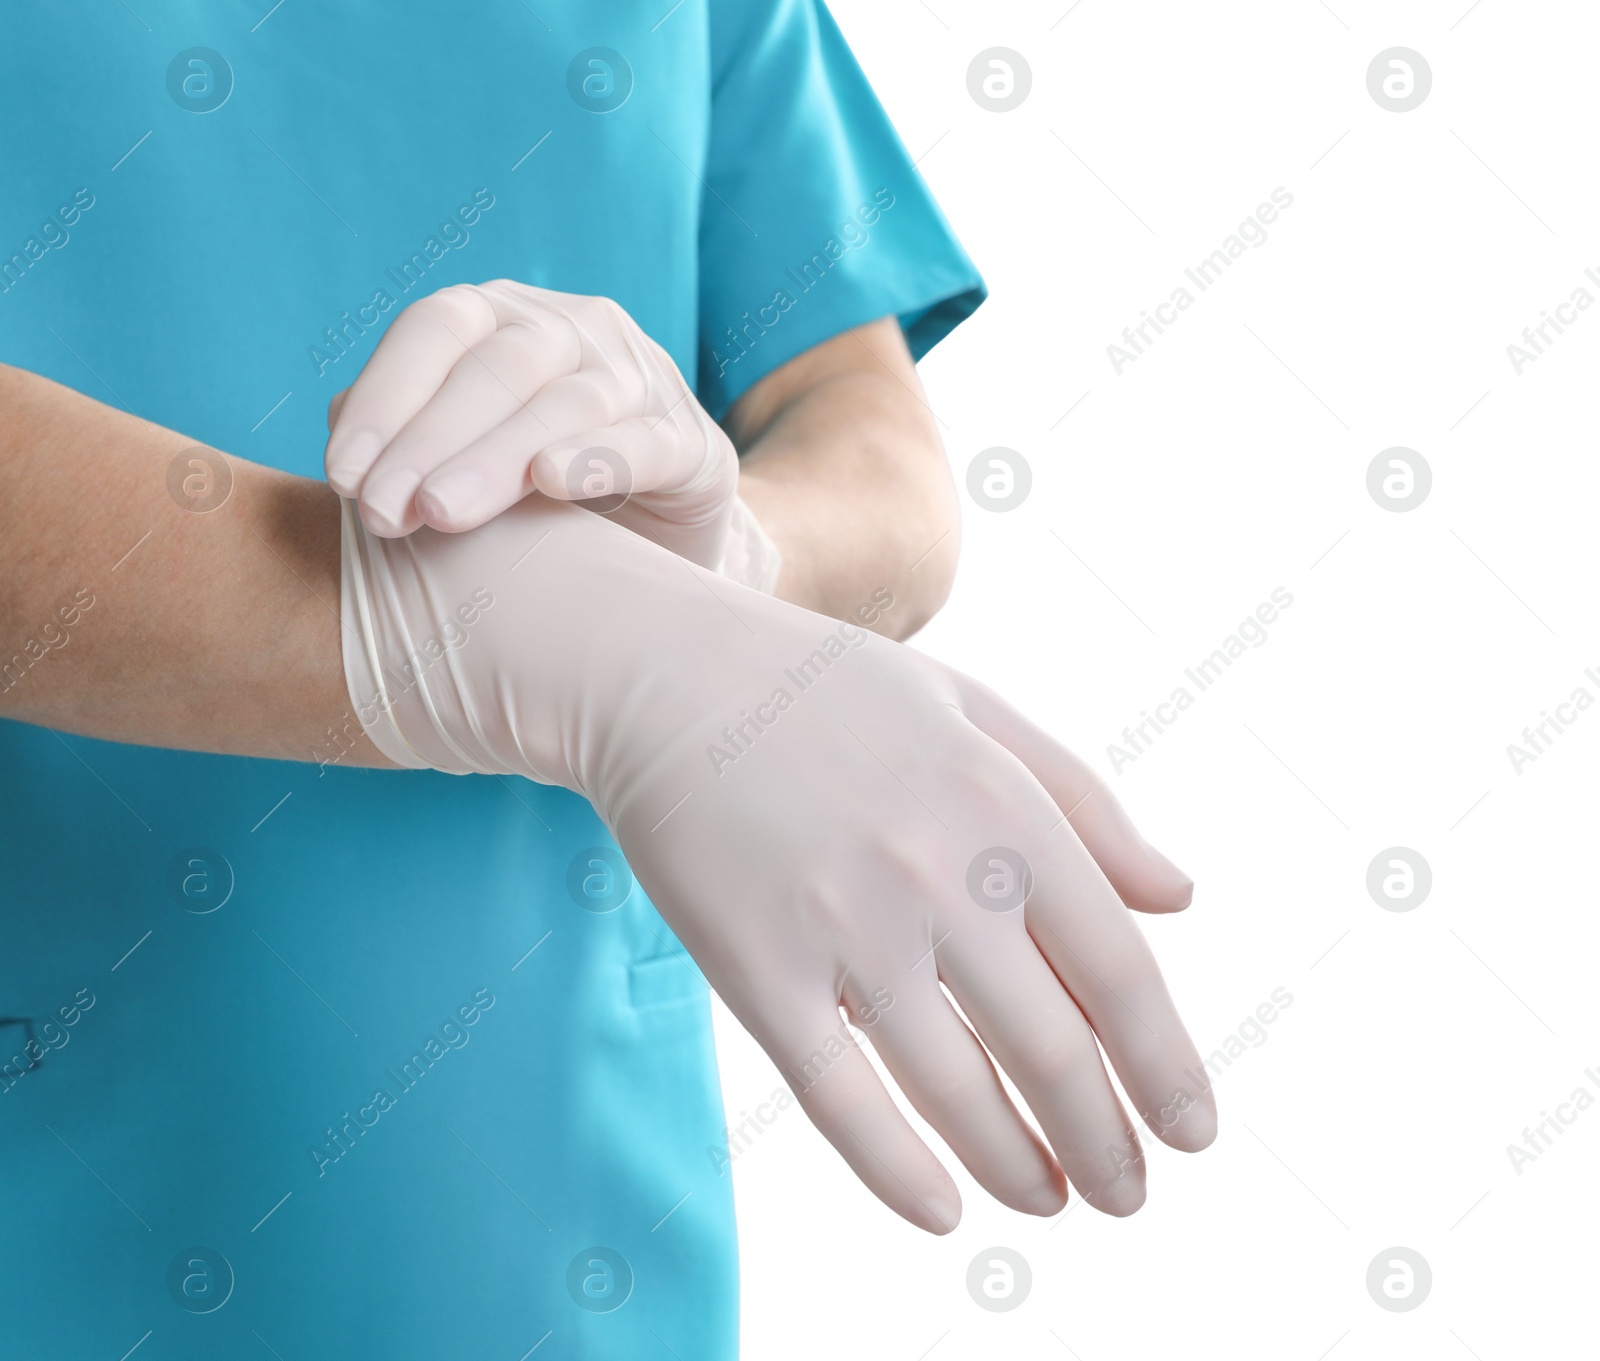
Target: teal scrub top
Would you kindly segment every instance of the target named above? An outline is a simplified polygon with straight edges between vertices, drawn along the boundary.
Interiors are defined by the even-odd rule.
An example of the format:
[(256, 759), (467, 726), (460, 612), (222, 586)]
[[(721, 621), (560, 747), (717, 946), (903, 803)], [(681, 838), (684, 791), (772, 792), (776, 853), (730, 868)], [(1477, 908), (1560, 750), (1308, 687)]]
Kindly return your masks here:
[[(736, 1255), (726, 1142), (704, 980), (636, 885), (590, 806), (573, 794), (520, 780), (367, 770), (146, 749), (0, 721), (0, 1352), (10, 1361), (246, 1357), (724, 1358), (737, 1352)], [(8, 10), (0, 62), (0, 358), (240, 457), (320, 478), (327, 400), (351, 381), (402, 307), (446, 284), (504, 278), (616, 299), (669, 351), (715, 416), (764, 373), (849, 326), (895, 314), (919, 356), (980, 303), (984, 291), (820, 0), (538, 0), (482, 6), (57, 0)], [(63, 607), (14, 669), (0, 684), (38, 684), (53, 648), (92, 628), (126, 544), (106, 544), (99, 575), (61, 583)]]

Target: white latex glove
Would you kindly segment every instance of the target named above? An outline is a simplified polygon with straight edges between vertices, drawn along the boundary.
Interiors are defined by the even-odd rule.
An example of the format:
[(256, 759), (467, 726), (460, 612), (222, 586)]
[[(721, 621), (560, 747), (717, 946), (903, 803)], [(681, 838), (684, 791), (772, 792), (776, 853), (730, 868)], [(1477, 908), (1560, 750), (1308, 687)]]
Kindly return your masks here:
[[(389, 327), (353, 385), (330, 402), (326, 478), (341, 496), (358, 498), (362, 519), (372, 534), (406, 536), (424, 524), (452, 533), (475, 528), (535, 491), (559, 500), (589, 499), (591, 508), (713, 570), (727, 566), (739, 464), (732, 443), (696, 400), (672, 360), (615, 301), (501, 281), (447, 287), (407, 307)], [(751, 515), (740, 516), (731, 574), (769, 591), (776, 577), (775, 552)]]
[[(1100, 1210), (1127, 1215), (1145, 1199), (1140, 1144), (1102, 1066), (1097, 1037), (1143, 1119), (1172, 1147), (1197, 1150), (1213, 1139), (1216, 1113), (1203, 1068), (1128, 906), (1163, 912), (1187, 905), (1190, 882), (1140, 838), (1102, 783), (1070, 754), (987, 690), (910, 649), (723, 580), (580, 508), (533, 496), (472, 534), (376, 538), (344, 502), (345, 663), (353, 702), (379, 748), (400, 764), (525, 776), (584, 794), (614, 833), (639, 881), (721, 996), (781, 1069), (812, 1120), (877, 1196), (913, 1223), (939, 1233), (955, 1227), (961, 1205), (953, 1180), (904, 1118), (839, 1016), (845, 1006), (904, 1093), (984, 1187), (1007, 1205), (1039, 1215), (1061, 1209), (1066, 1177)], [(1048, 1140), (1048, 1149), (1008, 1100), (989, 1055), (1010, 1075)]]

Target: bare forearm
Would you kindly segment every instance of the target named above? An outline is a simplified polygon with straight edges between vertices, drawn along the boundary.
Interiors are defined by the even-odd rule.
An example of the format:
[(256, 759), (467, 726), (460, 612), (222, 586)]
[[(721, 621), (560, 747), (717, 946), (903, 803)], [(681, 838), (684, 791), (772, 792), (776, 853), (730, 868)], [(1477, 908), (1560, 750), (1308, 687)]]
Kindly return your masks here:
[(740, 493), (784, 555), (777, 595), (832, 617), (865, 621), (893, 638), (906, 638), (921, 628), (943, 603), (950, 589), (960, 545), (959, 511), (940, 440), (897, 326), (892, 320), (845, 335), (793, 363), (815, 369), (792, 380), (780, 370), (781, 395), (755, 391), (731, 413), (729, 427), (743, 452)]
[(220, 507), (200, 513), (190, 498), (169, 492), (169, 468), (195, 441), (111, 409), (27, 372), (0, 367), (0, 715), (116, 741), (226, 753), (305, 760), (328, 747), (328, 728), (340, 730), (347, 764), (388, 765), (348, 718), (339, 631), (339, 529), (337, 499), (324, 485), (230, 457), (231, 491)]

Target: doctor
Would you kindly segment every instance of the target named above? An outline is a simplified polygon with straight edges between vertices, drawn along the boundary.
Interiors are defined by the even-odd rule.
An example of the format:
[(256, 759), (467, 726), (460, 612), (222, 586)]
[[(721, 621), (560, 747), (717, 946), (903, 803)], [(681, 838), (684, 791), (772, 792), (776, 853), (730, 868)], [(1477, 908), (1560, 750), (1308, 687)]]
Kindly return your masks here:
[[(664, 15), (641, 4), (451, 16), (417, 5), (273, 9), (253, 25), (178, 2), (84, 22), (40, 11), (18, 16), (1, 59), (0, 110), (19, 129), (0, 211), (0, 581), (0, 761), (7, 773), (0, 997), (0, 1217), (18, 1355), (437, 1355), (578, 1356), (733, 1356), (738, 1332), (732, 1208), (704, 983), (616, 850), (658, 790), (528, 759), (529, 737), (561, 732), (558, 712), (526, 731), (491, 708), (509, 674), (541, 704), (562, 690), (515, 650), (519, 638), (584, 699), (579, 653), (612, 631), (674, 647), (660, 621), (697, 618), (670, 564), (701, 594), (726, 583), (772, 639), (812, 641), (814, 613), (906, 637), (943, 601), (956, 555), (954, 495), (912, 363), (981, 301), (981, 287), (820, 3), (689, 0)], [(1060, 992), (1058, 1042), (1031, 1054), (1051, 1153), (996, 1103), (993, 1070), (972, 1067), (989, 1123), (946, 1134), (982, 1181), (1018, 1208), (1053, 1213), (1086, 1134), (1050, 1077), (1084, 1083), (1088, 1025)], [(804, 1076), (808, 1019), (787, 1035), (790, 1081), (869, 1186), (926, 1228), (954, 1227), (954, 1187), (908, 1143), (848, 1058), (833, 1085)], [(1146, 958), (1097, 902), (1086, 948), (1120, 959), (1165, 1048), (1127, 1055), (1143, 1116), (1176, 1147), (1210, 1141), (1209, 1096), (1169, 1109), (1166, 1085), (1193, 1053)], [(1071, 823), (1129, 906), (1168, 911), (1187, 902), (1188, 883), (1097, 797)], [(695, 869), (629, 853), (725, 993), (748, 983), (759, 941), (725, 941), (692, 906)], [(581, 435), (643, 421), (627, 470), (632, 500), (609, 520), (558, 502), (587, 499)], [(1057, 804), (1088, 777), (960, 679), (927, 681), (929, 709), (960, 704), (1007, 749), (1048, 753)], [(553, 371), (572, 378), (556, 423), (569, 447), (507, 488), (499, 456)], [(828, 704), (881, 715), (915, 655), (872, 637)], [(1114, 1100), (1093, 1109), (1125, 1156), (1077, 1177), (1117, 1213), (1142, 1200), (1142, 1172)], [(561, 573), (587, 607), (576, 623), (493, 550), (524, 526), (558, 536), (516, 570)], [(708, 623), (689, 714), (749, 660)], [(367, 654), (381, 677), (424, 658), (369, 732), (354, 672)], [(901, 1195), (840, 1119), (866, 1110), (920, 1195)], [(809, 739), (819, 704), (761, 735), (777, 766)], [(597, 334), (597, 298), (619, 303), (607, 344), (556, 356), (561, 336)], [(939, 1100), (908, 1038), (896, 1080)], [(459, 758), (487, 714), (515, 741)], [(700, 413), (719, 421), (744, 459), (737, 475)], [(689, 405), (672, 403), (670, 369), (693, 384)], [(1074, 860), (1091, 895), (1107, 879)], [(627, 571), (625, 594), (594, 584)]]

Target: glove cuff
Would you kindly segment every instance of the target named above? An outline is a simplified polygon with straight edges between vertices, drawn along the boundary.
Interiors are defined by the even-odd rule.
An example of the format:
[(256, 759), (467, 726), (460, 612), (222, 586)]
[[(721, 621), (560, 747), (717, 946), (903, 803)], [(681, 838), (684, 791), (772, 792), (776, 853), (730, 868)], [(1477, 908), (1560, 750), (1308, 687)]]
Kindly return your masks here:
[[(345, 677), (354, 714), (380, 753), (400, 767), (463, 774), (484, 770), (449, 735), (437, 709), (443, 704), (453, 712), (459, 705), (446, 664), (436, 664), (442, 645), (432, 636), (415, 644), (401, 597), (406, 593), (405, 563), (395, 561), (396, 555), (410, 556), (407, 541), (380, 539), (362, 525), (353, 500), (341, 499), (341, 632)], [(412, 594), (417, 594), (418, 581), (408, 583)]]
[(720, 575), (768, 595), (774, 594), (782, 566), (782, 555), (753, 512), (741, 498), (735, 495), (731, 503), (732, 512), (722, 561), (718, 568)]

